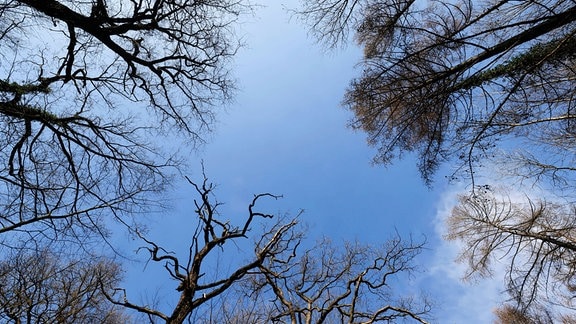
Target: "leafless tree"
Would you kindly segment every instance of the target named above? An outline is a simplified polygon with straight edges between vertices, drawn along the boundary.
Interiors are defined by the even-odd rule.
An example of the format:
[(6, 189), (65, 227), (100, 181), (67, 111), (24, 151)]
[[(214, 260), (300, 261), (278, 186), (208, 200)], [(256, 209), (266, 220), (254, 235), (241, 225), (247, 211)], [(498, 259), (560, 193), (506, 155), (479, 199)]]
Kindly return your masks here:
[[(268, 193), (256, 195), (248, 207), (248, 212), (243, 221), (227, 219), (219, 212), (220, 204), (213, 195), (214, 186), (205, 178), (200, 184), (190, 181), (197, 194), (195, 215), (198, 219), (198, 226), (195, 230), (186, 256), (182, 258), (143, 236), (152, 261), (163, 264), (169, 275), (177, 284), (175, 288), (179, 297), (176, 303), (165, 313), (153, 305), (141, 305), (129, 301), (128, 292), (121, 289), (107, 296), (112, 303), (126, 307), (147, 316), (151, 322), (181, 323), (186, 320), (196, 323), (232, 323), (293, 322), (320, 323), (340, 320), (352, 323), (394, 322), (398, 319), (408, 318), (424, 324), (431, 305), (424, 301), (416, 301), (413, 297), (395, 298), (393, 280), (402, 274), (409, 276), (415, 269), (413, 261), (422, 248), (422, 244), (394, 238), (381, 248), (351, 244), (339, 247), (330, 244), (325, 240), (298, 257), (304, 236), (303, 232), (298, 226), (297, 218), (284, 222), (282, 216), (270, 226), (263, 225), (263, 235), (251, 230), (261, 219), (270, 221), (273, 215), (256, 211), (256, 204), (263, 198), (280, 198)], [(244, 251), (254, 251), (245, 254), (245, 259), (225, 270), (213, 271), (213, 262), (220, 252), (240, 248)], [(255, 239), (251, 247), (246, 248), (249, 235)]]
[(495, 324), (538, 324), (553, 323), (549, 317), (545, 320), (530, 314), (527, 314), (521, 310), (512, 306), (508, 304), (505, 304), (494, 311), (496, 318)]
[(497, 318), (496, 319), (495, 324), (509, 324), (532, 323), (531, 318), (519, 310), (509, 305), (504, 305), (494, 310), (494, 312)]
[(47, 249), (32, 251), (20, 250), (11, 254), (0, 262), (0, 320), (4, 323), (85, 323), (129, 323), (130, 319), (121, 308), (110, 304), (105, 297), (100, 287), (106, 287), (110, 289), (118, 284), (120, 280), (120, 268), (114, 263), (106, 260), (66, 261), (68, 256), (63, 256)]
[(496, 318), (495, 324), (550, 324), (554, 323), (571, 324), (576, 322), (576, 317), (568, 315), (559, 316), (555, 318), (550, 310), (544, 309), (531, 310), (528, 312), (525, 310), (520, 309), (509, 304), (505, 304), (495, 310)]
[(571, 324), (576, 323), (576, 317), (568, 315), (563, 315), (555, 317), (553, 313), (548, 309), (543, 308), (531, 309), (528, 311), (515, 307), (509, 304), (505, 304), (494, 310), (496, 318), (495, 324), (550, 324), (554, 323)]
[(397, 322), (403, 320), (421, 323), (425, 323), (431, 309), (429, 301), (422, 297), (419, 292), (403, 296), (396, 282), (401, 278), (406, 279), (415, 271), (414, 259), (421, 251), (423, 244), (403, 240), (398, 236), (389, 240), (382, 246), (363, 245), (359, 243), (345, 243), (342, 247), (326, 239), (311, 248), (301, 252), (297, 247), (268, 259), (259, 267), (259, 275), (251, 278), (251, 289), (246, 289), (250, 294), (250, 298), (257, 304), (272, 303), (268, 308), (262, 309), (268, 317), (268, 321), (280, 323), (368, 323)]
[[(311, 26), (311, 32), (329, 46), (335, 46), (351, 35), (364, 49), (361, 75), (352, 81), (343, 102), (354, 114), (352, 127), (366, 131), (371, 144), (377, 147), (376, 163), (389, 163), (406, 152), (416, 152), (419, 157), (419, 170), (429, 184), (439, 165), (447, 161), (455, 163), (454, 177), (464, 178), (474, 190), (463, 198), (451, 217), (449, 238), (464, 241), (463, 258), (468, 260), (471, 272), (489, 275), (489, 262), (501, 251), (509, 256), (508, 281), (511, 295), (525, 306), (538, 296), (557, 293), (552, 286), (562, 285), (563, 305), (571, 307), (573, 295), (574, 223), (576, 141), (574, 124), (576, 120), (576, 2), (555, 0), (516, 1), (508, 0), (471, 1), (467, 0), (421, 2), (412, 0), (307, 0), (298, 14)], [(487, 197), (477, 180), (478, 169), (488, 164), (517, 183), (525, 183), (549, 190), (552, 199), (534, 199), (521, 203)]]
[(312, 33), (329, 45), (336, 44), (352, 32), (364, 51), (362, 75), (352, 82), (343, 103), (356, 114), (351, 126), (366, 131), (370, 143), (379, 149), (375, 162), (387, 163), (405, 151), (417, 152), (420, 158), (419, 169), (428, 182), (440, 163), (450, 160), (461, 160), (458, 176), (469, 173), (473, 177), (474, 168), (490, 160), (505, 139), (514, 139), (516, 155), (532, 171), (538, 170), (542, 175), (558, 175), (574, 169), (574, 92), (576, 76), (576, 2), (555, 0), (520, 1), (500, 0), (478, 2), (469, 0), (419, 2), (412, 0), (314, 0), (305, 2), (299, 14), (311, 27)]
[(300, 236), (293, 231), (297, 221), (291, 221), (284, 224), (277, 224), (268, 230), (254, 246), (254, 255), (246, 262), (227, 273), (216, 273), (216, 279), (206, 275), (210, 257), (222, 250), (233, 247), (234, 242), (246, 238), (254, 222), (260, 218), (272, 218), (271, 214), (262, 213), (254, 210), (257, 202), (264, 198), (271, 198), (276, 199), (280, 197), (267, 193), (256, 195), (248, 207), (248, 213), (244, 221), (239, 224), (235, 224), (230, 220), (223, 219), (219, 212), (220, 203), (214, 200), (213, 193), (214, 187), (205, 177), (201, 184), (190, 181), (199, 196), (195, 203), (196, 208), (195, 215), (198, 219), (198, 225), (192, 236), (187, 255), (182, 258), (169, 252), (156, 243), (148, 239), (141, 233), (140, 237), (147, 245), (146, 249), (150, 254), (150, 260), (163, 264), (170, 277), (176, 281), (178, 285), (176, 289), (179, 295), (179, 299), (170, 312), (166, 314), (150, 306), (138, 305), (129, 301), (125, 290), (119, 289), (113, 294), (108, 295), (109, 300), (114, 304), (123, 306), (146, 315), (151, 321), (162, 320), (168, 323), (181, 323), (209, 301), (218, 297), (251, 271), (258, 268), (259, 264), (288, 248)]
[(176, 136), (183, 135), (191, 143), (200, 143), (202, 133), (210, 128), (216, 106), (229, 98), (231, 86), (226, 64), (238, 48), (232, 28), (239, 15), (250, 8), (240, 0), (176, 1), (153, 0), (136, 1), (0, 0), (0, 182), (0, 233), (21, 231), (32, 237), (46, 236), (54, 240), (68, 234), (80, 239), (91, 233), (105, 234), (103, 215), (112, 215), (129, 224), (123, 216), (128, 212), (137, 212), (150, 201), (148, 194), (161, 191), (168, 181), (168, 168), (178, 163), (170, 152), (152, 144), (153, 135)]
[(469, 271), (468, 276), (491, 276), (494, 262), (505, 265), (508, 292), (521, 311), (533, 308), (554, 306), (557, 311), (575, 311), (573, 302), (576, 278), (576, 226), (575, 209), (573, 205), (559, 204), (543, 201), (515, 201), (494, 189), (476, 190), (476, 196), (465, 195), (460, 198), (460, 202), (454, 209), (448, 221), (448, 240), (460, 240), (465, 244), (460, 257), (461, 262), (467, 262)]

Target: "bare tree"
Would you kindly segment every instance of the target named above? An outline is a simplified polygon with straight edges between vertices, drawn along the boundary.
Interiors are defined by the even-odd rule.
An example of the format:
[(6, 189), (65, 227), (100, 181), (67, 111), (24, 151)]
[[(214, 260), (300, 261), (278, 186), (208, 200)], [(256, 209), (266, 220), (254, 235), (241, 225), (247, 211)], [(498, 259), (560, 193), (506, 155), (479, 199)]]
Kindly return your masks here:
[(555, 0), (515, 1), (505, 0), (477, 2), (469, 0), (420, 2), (412, 0), (316, 0), (305, 2), (300, 14), (311, 27), (312, 33), (330, 45), (336, 44), (352, 32), (364, 51), (362, 75), (352, 82), (343, 103), (356, 114), (351, 126), (367, 132), (370, 143), (379, 149), (375, 162), (388, 163), (405, 151), (416, 151), (420, 156), (419, 169), (428, 182), (439, 164), (447, 160), (460, 159), (460, 170), (473, 176), (474, 168), (491, 159), (504, 139), (514, 139), (516, 154), (533, 172), (535, 168), (545, 175), (554, 175), (574, 170), (574, 82), (576, 74), (576, 2)]
[(496, 319), (495, 324), (512, 324), (529, 323), (533, 323), (529, 316), (528, 316), (516, 308), (509, 305), (504, 305), (494, 310), (494, 312), (497, 318)]
[(555, 323), (570, 324), (576, 322), (576, 317), (568, 315), (554, 316), (550, 310), (541, 308), (534, 310), (530, 310), (528, 311), (520, 309), (509, 304), (505, 304), (495, 310), (496, 318), (495, 324), (550, 324)]
[(150, 252), (150, 260), (163, 264), (171, 278), (177, 282), (176, 290), (180, 297), (168, 314), (149, 306), (138, 305), (127, 300), (126, 290), (118, 289), (115, 294), (109, 294), (108, 298), (112, 303), (126, 307), (146, 315), (151, 321), (158, 320), (163, 320), (169, 323), (181, 323), (192, 315), (199, 308), (228, 290), (231, 286), (255, 269), (266, 259), (275, 255), (288, 248), (298, 237), (294, 230), (297, 221), (292, 221), (285, 224), (278, 224), (269, 229), (254, 246), (254, 255), (247, 261), (228, 273), (218, 273), (216, 280), (206, 275), (205, 267), (209, 266), (209, 257), (228, 247), (236, 241), (246, 238), (254, 222), (260, 218), (272, 218), (271, 214), (262, 213), (254, 210), (256, 203), (260, 200), (267, 197), (276, 199), (280, 197), (267, 193), (256, 195), (248, 207), (248, 214), (243, 222), (237, 225), (228, 220), (223, 219), (218, 210), (221, 203), (214, 201), (213, 192), (214, 187), (205, 177), (201, 184), (190, 181), (191, 185), (195, 188), (199, 198), (195, 201), (196, 208), (195, 215), (198, 219), (198, 225), (192, 236), (187, 256), (181, 258), (169, 252), (140, 233), (140, 238), (148, 245), (145, 249)]
[(317, 246), (307, 250), (298, 258), (304, 235), (297, 225), (297, 219), (283, 222), (281, 217), (270, 226), (263, 226), (263, 233), (253, 233), (255, 240), (244, 260), (226, 270), (213, 271), (213, 262), (220, 252), (241, 247), (246, 252), (247, 238), (259, 220), (270, 220), (274, 215), (256, 211), (256, 204), (263, 198), (280, 198), (268, 193), (256, 195), (248, 207), (248, 212), (244, 220), (236, 224), (219, 213), (220, 204), (213, 196), (214, 187), (205, 177), (201, 184), (190, 181), (199, 198), (195, 201), (198, 224), (188, 249), (189, 254), (182, 258), (143, 236), (150, 254), (150, 260), (163, 264), (169, 275), (177, 284), (178, 299), (168, 312), (163, 312), (153, 305), (140, 305), (129, 301), (126, 290), (119, 289), (108, 297), (112, 303), (126, 307), (147, 316), (151, 323), (159, 320), (168, 323), (181, 323), (186, 320), (196, 323), (250, 323), (300, 321), (321, 323), (333, 320), (368, 323), (385, 321), (394, 322), (400, 318), (408, 318), (424, 323), (431, 306), (426, 302), (417, 302), (411, 298), (395, 298), (391, 279), (402, 274), (410, 275), (415, 268), (413, 261), (422, 248), (422, 244), (395, 238), (379, 249), (352, 243), (341, 248), (321, 241)]
[(121, 308), (113, 305), (108, 302), (101, 288), (106, 286), (108, 290), (120, 282), (120, 269), (117, 264), (107, 260), (67, 261), (65, 257), (46, 248), (34, 251), (19, 250), (0, 262), (0, 319), (5, 323), (108, 323), (112, 324), (121, 323), (129, 323), (130, 319)]
[(127, 223), (123, 217), (126, 212), (137, 212), (149, 202), (148, 194), (161, 191), (167, 183), (168, 168), (178, 163), (171, 154), (151, 143), (152, 135), (183, 136), (198, 144), (204, 131), (209, 130), (214, 114), (214, 106), (228, 99), (231, 87), (226, 64), (239, 47), (233, 36), (232, 26), (240, 14), (249, 9), (242, 1), (165, 1), (161, 0), (125, 1), (10, 0), (0, 2), (0, 128), (0, 233), (22, 231), (33, 237), (48, 236), (52, 239), (67, 235), (80, 239), (91, 233), (105, 234), (102, 216), (112, 215)]
[(260, 275), (251, 278), (250, 298), (257, 303), (272, 303), (268, 308), (263, 309), (269, 321), (283, 323), (365, 323), (394, 322), (407, 319), (414, 322), (425, 323), (431, 309), (430, 303), (418, 294), (403, 293), (395, 283), (401, 278), (406, 279), (415, 271), (414, 259), (421, 251), (423, 244), (403, 240), (398, 236), (388, 240), (383, 246), (373, 246), (347, 242), (342, 246), (336, 245), (326, 238), (311, 248), (301, 252), (297, 247), (268, 259), (259, 267)]
[(462, 249), (460, 260), (468, 264), (469, 272), (467, 276), (491, 276), (494, 261), (506, 265), (506, 275), (507, 291), (521, 310), (553, 305), (556, 310), (573, 311), (574, 288), (576, 281), (576, 224), (574, 206), (543, 201), (532, 201), (522, 202), (514, 201), (493, 189), (477, 190), (475, 196), (460, 196), (460, 202), (454, 209), (448, 221), (449, 228), (447, 238), (463, 242), (466, 246)]
[[(506, 0), (473, 1), (467, 0), (422, 2), (411, 0), (314, 0), (305, 2), (299, 14), (309, 25), (313, 34), (330, 46), (335, 46), (353, 33), (355, 39), (364, 49), (362, 74), (350, 84), (343, 103), (355, 114), (351, 126), (365, 131), (371, 144), (377, 147), (376, 163), (389, 163), (406, 152), (416, 152), (419, 157), (419, 169), (426, 182), (430, 182), (439, 165), (447, 161), (455, 163), (454, 177), (465, 177), (473, 192), (463, 197), (450, 220), (449, 238), (463, 241), (466, 246), (462, 253), (472, 272), (490, 276), (489, 261), (499, 256), (498, 252), (507, 253), (509, 293), (524, 307), (548, 294), (562, 293), (564, 306), (572, 307), (574, 266), (574, 204), (576, 145), (574, 124), (576, 120), (576, 2), (555, 0), (518, 1)], [(550, 190), (550, 199), (535, 199), (520, 203), (487, 197), (477, 182), (479, 169), (488, 164), (517, 183), (525, 183)], [(488, 181), (498, 182), (501, 178), (493, 178)], [(556, 292), (557, 285), (564, 287)]]

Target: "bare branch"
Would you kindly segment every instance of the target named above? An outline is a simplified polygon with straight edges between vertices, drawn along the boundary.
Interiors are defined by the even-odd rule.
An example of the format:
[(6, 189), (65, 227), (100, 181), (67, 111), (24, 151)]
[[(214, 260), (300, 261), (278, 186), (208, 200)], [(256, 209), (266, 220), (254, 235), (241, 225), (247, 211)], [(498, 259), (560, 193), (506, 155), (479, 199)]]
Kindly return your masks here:
[(557, 204), (543, 200), (535, 202), (529, 199), (525, 202), (516, 202), (500, 197), (490, 190), (478, 191), (474, 197), (462, 196), (459, 205), (454, 209), (449, 221), (449, 233), (447, 238), (451, 240), (460, 240), (466, 244), (459, 259), (469, 264), (469, 276), (477, 275), (490, 276), (492, 260), (498, 259), (507, 263), (506, 277), (509, 293), (522, 309), (548, 303), (560, 304), (564, 307), (571, 308), (572, 291), (575, 280), (576, 268), (573, 258), (576, 254), (576, 224), (574, 220), (574, 206), (567, 204)]
[(0, 32), (2, 66), (0, 72), (0, 178), (2, 197), (0, 204), (0, 232), (22, 232), (31, 239), (53, 233), (53, 239), (82, 240), (84, 236), (97, 236), (107, 233), (103, 219), (112, 217), (122, 224), (135, 227), (127, 217), (159, 206), (150, 197), (165, 190), (175, 169), (180, 163), (173, 153), (149, 142), (153, 134), (187, 139), (188, 143), (201, 144), (203, 134), (211, 128), (215, 107), (228, 100), (232, 86), (226, 65), (239, 48), (232, 27), (241, 13), (250, 12), (250, 6), (240, 1), (115, 1), (21, 0), (0, 3)]
[(351, 125), (366, 132), (370, 143), (379, 149), (374, 161), (387, 164), (405, 152), (417, 152), (420, 158), (419, 167), (423, 177), (428, 184), (440, 164), (446, 161), (456, 161), (459, 166), (456, 176), (472, 177), (476, 168), (480, 167), (495, 154), (495, 147), (507, 139), (524, 141), (513, 148), (538, 152), (544, 142), (551, 162), (567, 155), (553, 140), (550, 129), (566, 130), (573, 121), (554, 117), (571, 115), (574, 110), (573, 86), (576, 79), (574, 64), (576, 50), (575, 7), (573, 2), (546, 0), (523, 3), (508, 0), (487, 2), (480, 5), (467, 0), (453, 2), (435, 1), (424, 4), (409, 0), (361, 1), (307, 1), (299, 13), (309, 25), (312, 33), (330, 44), (341, 41), (348, 30), (352, 30), (365, 51), (362, 76), (353, 81), (343, 102), (356, 115)]

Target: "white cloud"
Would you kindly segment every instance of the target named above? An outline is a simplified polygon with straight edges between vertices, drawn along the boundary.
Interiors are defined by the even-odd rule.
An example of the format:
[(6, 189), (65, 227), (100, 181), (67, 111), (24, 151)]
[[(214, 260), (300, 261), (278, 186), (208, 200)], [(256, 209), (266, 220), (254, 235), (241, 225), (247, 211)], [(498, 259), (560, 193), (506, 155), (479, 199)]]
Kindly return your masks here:
[(437, 207), (435, 222), (435, 237), (431, 239), (433, 244), (430, 259), (426, 266), (428, 270), (421, 283), (433, 296), (437, 298), (435, 316), (439, 323), (492, 323), (494, 319), (493, 310), (503, 302), (507, 296), (502, 293), (504, 286), (503, 282), (504, 274), (503, 265), (495, 269), (494, 276), (491, 278), (468, 281), (463, 280), (466, 270), (466, 264), (455, 261), (463, 245), (457, 242), (444, 240), (443, 236), (446, 232), (445, 222), (457, 200), (457, 195), (465, 189), (461, 187), (453, 187), (443, 193)]

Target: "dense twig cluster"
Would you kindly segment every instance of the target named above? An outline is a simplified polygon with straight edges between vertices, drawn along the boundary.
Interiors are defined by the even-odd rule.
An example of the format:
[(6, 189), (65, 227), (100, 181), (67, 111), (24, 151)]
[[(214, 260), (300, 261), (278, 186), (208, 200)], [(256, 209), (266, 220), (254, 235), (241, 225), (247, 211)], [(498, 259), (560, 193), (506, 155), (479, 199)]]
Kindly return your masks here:
[(24, 0), (0, 2), (1, 57), (0, 77), (0, 232), (24, 231), (31, 237), (46, 236), (57, 238), (67, 235), (80, 239), (92, 233), (104, 234), (102, 217), (109, 214), (124, 220), (125, 212), (139, 212), (138, 207), (148, 205), (148, 193), (162, 191), (167, 182), (167, 167), (177, 164), (172, 156), (150, 142), (151, 134), (183, 134), (193, 140), (188, 143), (200, 143), (202, 132), (209, 129), (213, 116), (213, 105), (227, 100), (231, 85), (225, 65), (239, 46), (234, 42), (231, 25), (248, 7), (237, 1), (89, 1)]
[[(378, 148), (377, 162), (387, 163), (404, 151), (417, 151), (420, 157), (420, 170), (425, 180), (429, 181), (440, 163), (453, 158), (461, 159), (461, 168), (473, 178), (474, 168), (495, 154), (495, 143), (507, 136), (524, 141), (523, 162), (534, 168), (571, 166), (572, 153), (566, 153), (564, 145), (574, 141), (574, 91), (576, 47), (576, 4), (572, 1), (543, 0), (526, 2), (508, 1), (489, 1), (480, 5), (468, 0), (452, 2), (434, 1), (424, 7), (421, 3), (411, 0), (357, 0), (353, 1), (319, 0), (307, 2), (301, 13), (319, 39), (331, 45), (343, 39), (351, 30), (365, 50), (362, 75), (351, 83), (344, 102), (355, 114), (352, 126), (366, 131), (370, 142)], [(531, 154), (545, 148), (550, 155)]]
[[(150, 320), (161, 319), (169, 323), (180, 323), (191, 318), (196, 322), (246, 323), (267, 322), (319, 323), (328, 322), (373, 323), (407, 318), (424, 324), (430, 311), (430, 303), (425, 299), (408, 294), (404, 297), (391, 282), (394, 277), (409, 276), (416, 270), (414, 260), (423, 248), (423, 243), (404, 241), (398, 237), (392, 239), (382, 246), (363, 246), (359, 244), (347, 244), (342, 247), (323, 241), (306, 250), (302, 250), (304, 235), (298, 226), (297, 218), (284, 223), (281, 218), (274, 221), (272, 226), (265, 226), (262, 235), (251, 230), (258, 220), (272, 221), (273, 215), (256, 211), (256, 203), (265, 198), (280, 198), (267, 193), (256, 195), (248, 207), (248, 212), (243, 221), (235, 224), (231, 219), (224, 219), (218, 210), (220, 205), (212, 196), (214, 187), (205, 180), (200, 184), (190, 181), (197, 194), (195, 215), (199, 225), (193, 233), (187, 256), (180, 257), (141, 235), (147, 246), (151, 261), (163, 264), (169, 276), (178, 284), (176, 288), (179, 297), (175, 305), (169, 308), (170, 313), (163, 312), (152, 306), (138, 305), (129, 301), (124, 290), (118, 289), (115, 294), (106, 294), (112, 303), (132, 309), (146, 315)], [(212, 260), (222, 250), (238, 248), (249, 235), (254, 238), (253, 253), (247, 253), (244, 260), (229, 270), (208, 274)], [(210, 318), (199, 314), (210, 314)]]
[(107, 323), (111, 324), (122, 323), (127, 323), (128, 318), (123, 309), (106, 302), (104, 289), (117, 285), (120, 281), (120, 268), (112, 261), (101, 259), (75, 260), (69, 260), (68, 255), (55, 252), (46, 246), (34, 251), (19, 250), (4, 257), (0, 263), (0, 319), (5, 323)]
[(562, 314), (559, 310), (574, 309), (573, 298), (576, 279), (576, 223), (573, 209), (569, 205), (547, 202), (543, 200), (522, 202), (512, 200), (501, 192), (490, 190), (479, 191), (472, 197), (465, 195), (460, 198), (460, 203), (455, 207), (449, 220), (448, 240), (460, 240), (466, 244), (459, 259), (468, 264), (469, 271), (467, 276), (491, 276), (494, 263), (505, 265), (507, 290), (519, 309), (525, 312), (529, 309), (537, 310), (555, 305), (556, 309), (552, 314)]
[[(576, 2), (555, 0), (513, 1), (508, 0), (479, 2), (469, 0), (420, 2), (412, 0), (315, 0), (306, 2), (300, 14), (320, 41), (334, 47), (352, 32), (364, 51), (362, 74), (351, 83), (343, 102), (355, 115), (351, 126), (366, 131), (370, 143), (378, 148), (375, 162), (388, 163), (405, 152), (417, 152), (422, 176), (428, 184), (441, 163), (448, 161), (456, 162), (453, 177), (465, 177), (473, 191), (461, 200), (451, 217), (449, 238), (463, 241), (467, 247), (462, 253), (472, 272), (489, 275), (489, 261), (503, 253), (510, 257), (507, 275), (511, 295), (518, 303), (516, 308), (504, 310), (506, 317), (518, 309), (530, 318), (527, 308), (535, 301), (554, 301), (557, 285), (563, 296), (562, 305), (573, 309), (574, 285), (574, 202), (576, 118)], [(489, 181), (498, 183), (505, 176), (515, 182), (549, 190), (545, 197), (531, 198), (531, 192), (519, 200), (501, 201), (491, 195), (489, 187), (477, 184), (479, 169), (489, 165)]]

